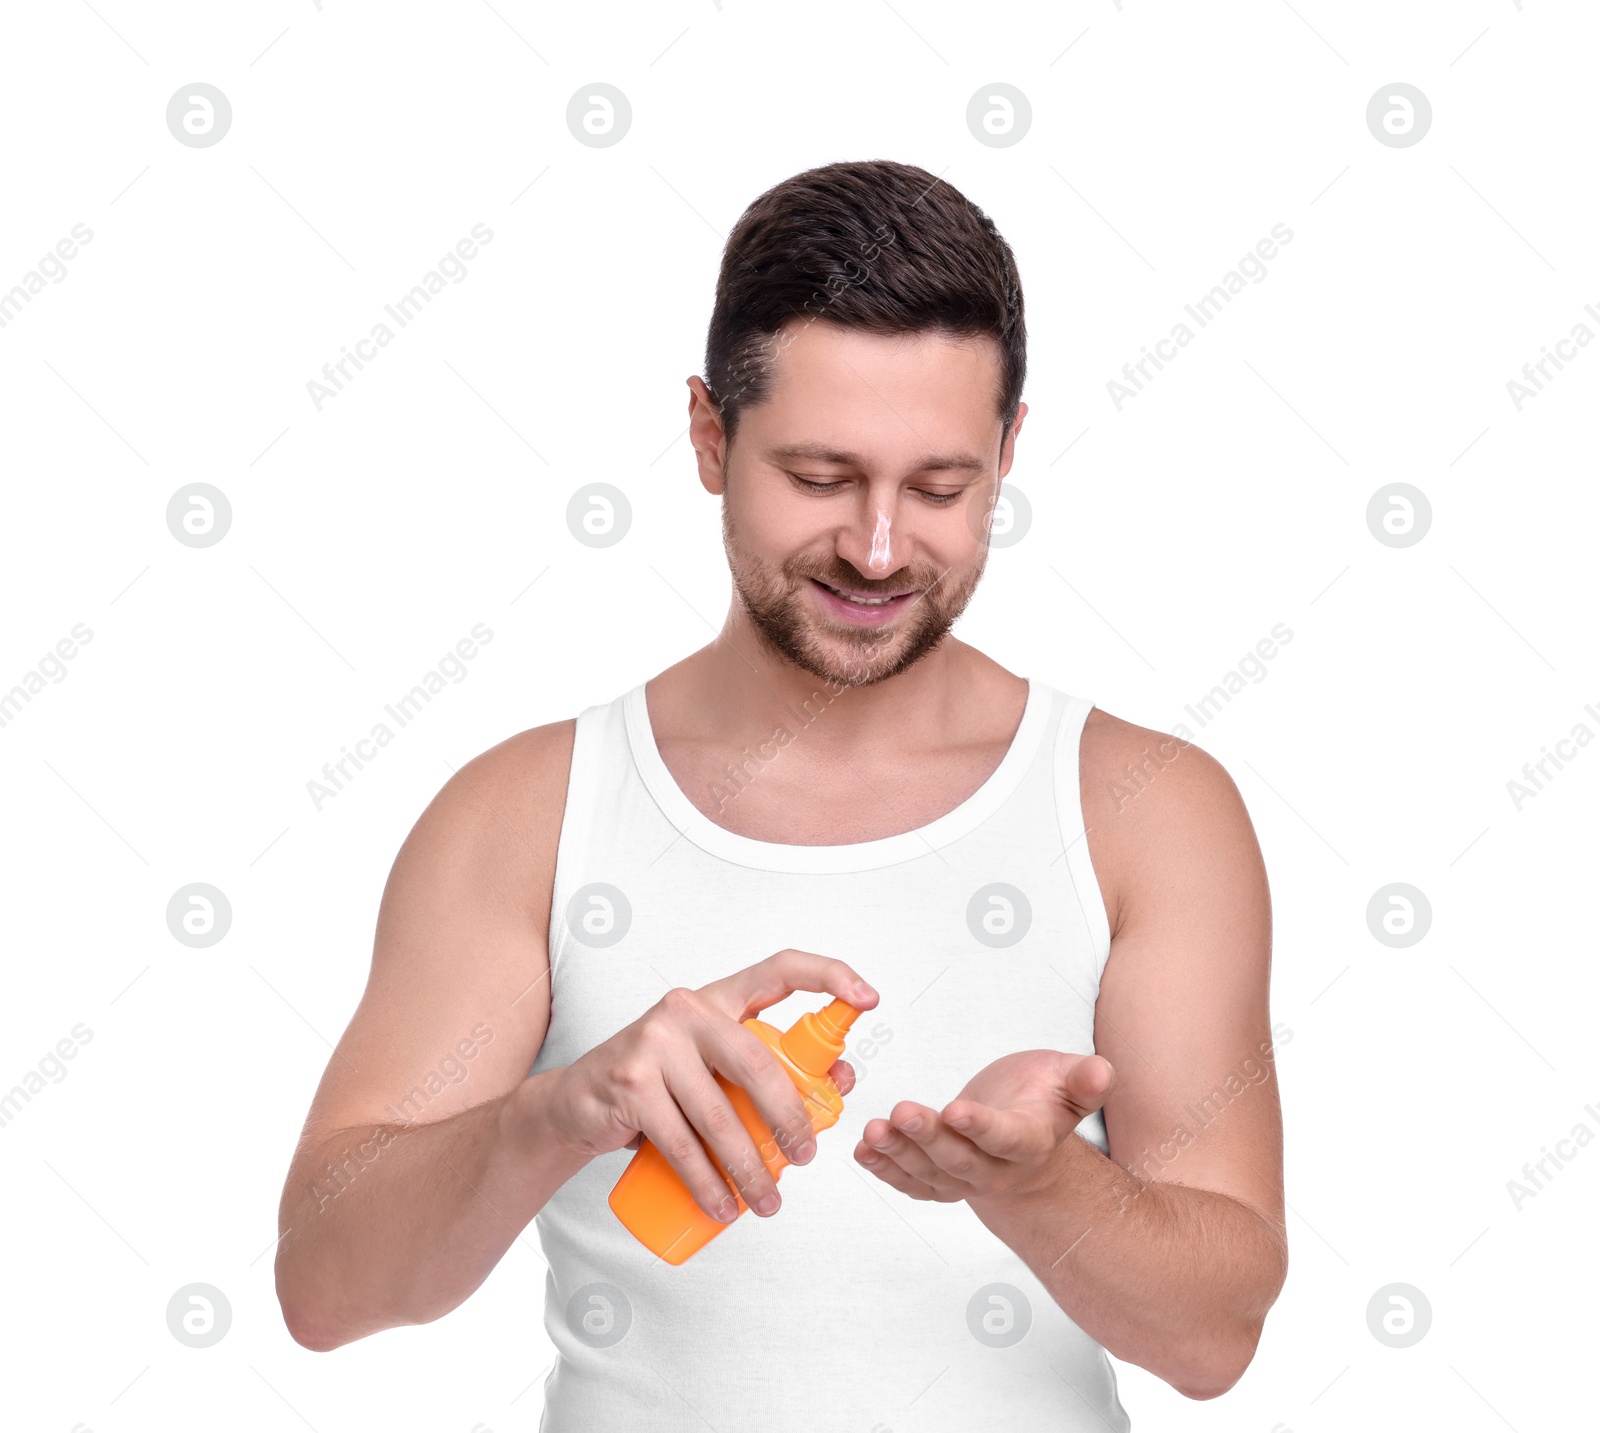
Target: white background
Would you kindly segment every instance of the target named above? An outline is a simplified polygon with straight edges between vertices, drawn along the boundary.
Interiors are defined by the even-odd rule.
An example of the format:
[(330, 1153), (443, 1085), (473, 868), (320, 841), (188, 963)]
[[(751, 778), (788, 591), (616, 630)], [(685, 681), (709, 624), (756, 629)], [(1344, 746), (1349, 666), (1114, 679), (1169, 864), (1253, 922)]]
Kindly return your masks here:
[[(1589, 1145), (1517, 1210), (1506, 1184), (1600, 1105), (1590, 904), (1598, 750), (1589, 745), (1518, 811), (1506, 783), (1600, 705), (1592, 631), (1596, 350), (1586, 349), (1518, 411), (1506, 385), (1597, 306), (1593, 8), (1557, 0), (1364, 3), (771, 4), (738, 0), (610, 6), (98, 3), (8, 10), (1, 291), (81, 222), (95, 237), (0, 334), (5, 476), (0, 690), (18, 682), (78, 622), (94, 637), (0, 735), (5, 925), (0, 1090), (21, 1079), (80, 1021), (93, 1038), (0, 1133), (5, 1197), (4, 1425), (32, 1429), (534, 1429), (552, 1351), (541, 1326), (544, 1267), (531, 1226), (479, 1292), (445, 1319), (314, 1355), (289, 1340), (271, 1287), (276, 1201), (311, 1092), (363, 986), (381, 883), (404, 833), (454, 767), (508, 735), (608, 699), (708, 640), (728, 601), (715, 504), (697, 485), (684, 427), (725, 233), (756, 194), (799, 170), (840, 159), (899, 158), (945, 177), (991, 214), (1019, 256), (1029, 331), (1028, 420), (1011, 477), (1034, 509), (1026, 539), (996, 553), (959, 633), (1005, 665), (1165, 730), (1280, 622), (1294, 638), (1196, 739), (1228, 767), (1248, 802), (1271, 871), (1293, 1268), (1251, 1369), (1222, 1400), (1195, 1404), (1135, 1367), (1117, 1367), (1135, 1429), (1573, 1428), (1594, 1416), (1575, 1372), (1591, 1351), (1599, 1149)], [(494, 632), (468, 672), (320, 812), (305, 785), (479, 621)], [(319, 413), (305, 386), (480, 221), (495, 234), (454, 284)], [(1295, 235), (1254, 284), (1120, 412), (1105, 386), (1280, 221)], [(580, 547), (564, 524), (570, 493), (595, 480), (627, 492), (635, 525), (615, 548)], [(223, 943), (190, 950), (166, 930), (168, 897), (196, 880), (226, 891), (234, 921)], [(165, 526), (168, 498), (195, 480), (228, 494), (233, 527), (214, 548), (183, 547)], [(234, 1323), (214, 1348), (188, 1349), (167, 1332), (167, 1299), (191, 1281), (223, 1289)], [(201, 80), (230, 97), (233, 127), (213, 148), (178, 144), (163, 117), (174, 91)], [(568, 98), (598, 80), (629, 96), (633, 128), (615, 147), (586, 148), (566, 128)], [(1430, 97), (1433, 127), (1414, 147), (1385, 147), (1366, 128), (1368, 97), (1399, 80)], [(1032, 130), (1007, 149), (981, 145), (965, 127), (969, 97), (998, 80), (1030, 97)], [(1414, 1348), (1388, 1349), (1367, 1330), (1367, 1300), (1393, 1281), (1424, 1291), (1433, 1326)], [(1393, 950), (1368, 932), (1368, 898), (1397, 880), (1424, 891), (1434, 914), (1423, 941)], [(1396, 480), (1427, 493), (1433, 525), (1419, 544), (1389, 548), (1367, 528), (1368, 499)]]

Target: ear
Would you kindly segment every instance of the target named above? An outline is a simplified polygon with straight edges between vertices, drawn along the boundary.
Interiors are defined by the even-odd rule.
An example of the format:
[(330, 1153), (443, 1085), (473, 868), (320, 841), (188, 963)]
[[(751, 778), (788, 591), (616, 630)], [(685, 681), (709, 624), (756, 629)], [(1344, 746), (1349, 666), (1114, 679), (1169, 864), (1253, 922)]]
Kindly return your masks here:
[(1019, 402), (1016, 416), (1003, 443), (998, 466), (998, 474), (1003, 480), (1013, 463), (1015, 441), (1019, 433), (1028, 410), (1026, 404)]
[(690, 390), (689, 409), (689, 437), (696, 454), (699, 477), (703, 487), (714, 496), (724, 492), (726, 443), (724, 429), (718, 405), (702, 378), (692, 375), (686, 382)]

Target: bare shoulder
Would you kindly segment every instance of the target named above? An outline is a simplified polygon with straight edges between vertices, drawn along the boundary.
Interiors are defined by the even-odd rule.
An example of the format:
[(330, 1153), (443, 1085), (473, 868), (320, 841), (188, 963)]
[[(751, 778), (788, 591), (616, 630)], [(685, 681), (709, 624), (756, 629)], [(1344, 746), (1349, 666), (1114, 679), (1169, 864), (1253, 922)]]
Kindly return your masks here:
[(1259, 864), (1259, 850), (1244, 801), (1224, 765), (1190, 739), (1131, 723), (1095, 706), (1086, 718), (1080, 750), (1080, 791), (1091, 859), (1102, 886), (1113, 936), (1121, 928), (1143, 885), (1157, 878), (1164, 863), (1176, 858), (1247, 859)]
[(411, 838), (430, 846), (440, 839), (464, 854), (534, 879), (535, 887), (541, 884), (547, 913), (556, 849), (563, 820), (576, 723), (570, 718), (521, 731), (489, 748), (460, 767), (443, 786), (418, 821)]

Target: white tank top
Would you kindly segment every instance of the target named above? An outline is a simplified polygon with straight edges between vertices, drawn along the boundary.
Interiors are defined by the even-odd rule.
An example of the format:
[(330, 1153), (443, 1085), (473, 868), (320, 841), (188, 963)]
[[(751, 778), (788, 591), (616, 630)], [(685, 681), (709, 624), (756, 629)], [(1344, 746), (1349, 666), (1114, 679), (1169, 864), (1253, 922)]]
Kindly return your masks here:
[[(653, 739), (643, 685), (579, 715), (554, 880), (550, 933), (552, 1020), (531, 1074), (570, 1064), (643, 1014), (675, 985), (696, 989), (789, 946), (844, 959), (879, 991), (879, 1004), (856, 1020), (844, 1054), (858, 1074), (838, 1123), (821, 1133), (813, 1162), (782, 1171), (780, 1211), (768, 1220), (747, 1212), (679, 1267), (655, 1258), (616, 1218), (606, 1200), (634, 1151), (598, 1156), (557, 1191), (534, 1221), (548, 1264), (544, 1325), (559, 1354), (547, 1379), (540, 1433), (651, 1428), (653, 1433), (748, 1429), (877, 1433), (967, 1433), (994, 1426), (1121, 1433), (1130, 1427), (1105, 1350), (1067, 1317), (1022, 1259), (983, 1225), (967, 1204), (913, 1200), (869, 1174), (852, 1157), (867, 1122), (906, 1099), (941, 1109), (977, 1071), (1004, 1054), (1037, 1047), (1092, 1054), (1094, 1006), (1111, 936), (1086, 843), (1079, 787), (1079, 743), (1091, 702), (1031, 681), (1021, 723), (999, 767), (967, 801), (917, 831), (843, 845), (791, 845), (752, 840), (718, 826), (691, 803), (670, 774)], [(832, 996), (799, 991), (758, 1016), (781, 1030)], [(785, 719), (791, 737), (827, 715), (825, 691)], [(752, 752), (744, 780), (784, 754), (777, 741)], [(1106, 1152), (1104, 1120), (1096, 1113), (1078, 1131)]]

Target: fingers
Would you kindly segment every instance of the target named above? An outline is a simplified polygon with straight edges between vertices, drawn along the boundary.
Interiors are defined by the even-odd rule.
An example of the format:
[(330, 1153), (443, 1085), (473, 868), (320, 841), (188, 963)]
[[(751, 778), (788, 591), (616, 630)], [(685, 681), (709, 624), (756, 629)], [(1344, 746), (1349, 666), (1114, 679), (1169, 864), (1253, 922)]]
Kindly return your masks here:
[[(952, 1202), (963, 1197), (971, 1184), (987, 1177), (996, 1163), (947, 1126), (936, 1111), (903, 1101), (895, 1110), (893, 1121), (872, 1120), (867, 1123), (855, 1157), (877, 1176), (917, 1198)], [(905, 1127), (916, 1121), (914, 1131)]]
[[(739, 1197), (759, 1215), (771, 1215), (781, 1202), (776, 1182), (766, 1162), (775, 1155), (772, 1141), (765, 1141), (766, 1148), (758, 1147), (722, 1085), (702, 1065), (692, 1064), (681, 1072), (669, 1072), (668, 1088), (732, 1182)], [(809, 1120), (805, 1122), (806, 1134), (810, 1134)]]
[(908, 1196), (922, 1201), (941, 1202), (956, 1202), (908, 1172), (891, 1157), (864, 1147), (857, 1152), (858, 1158), (867, 1168), (872, 1175)]
[(1000, 1109), (966, 1100), (956, 1100), (945, 1108), (945, 1122), (979, 1150), (995, 1159), (1013, 1161), (1032, 1159), (1050, 1146), (1050, 1130), (1015, 1109)]
[[(736, 974), (698, 989), (673, 988), (629, 1034), (630, 1062), (613, 1062), (605, 1083), (627, 1087), (627, 1099), (598, 1101), (607, 1110), (633, 1112), (619, 1116), (641, 1132), (628, 1146), (635, 1149), (641, 1136), (651, 1139), (704, 1211), (716, 1218), (725, 1199), (736, 1214), (727, 1185), (759, 1216), (773, 1215), (782, 1203), (768, 1161), (804, 1164), (814, 1157), (816, 1148), (810, 1108), (776, 1056), (742, 1021), (797, 991), (825, 992), (865, 1011), (880, 998), (845, 961), (788, 948)], [(854, 1087), (855, 1070), (841, 1059), (829, 1069), (841, 1094)]]
[[(659, 1099), (650, 1101), (639, 1116), (643, 1135), (649, 1138), (679, 1176), (701, 1209), (721, 1222), (730, 1222), (739, 1212), (729, 1188), (728, 1179), (714, 1164), (676, 1099), (668, 1090)], [(703, 1120), (713, 1097), (726, 1105), (720, 1090), (707, 1075), (705, 1081), (712, 1093), (685, 1094), (691, 1106), (698, 1110)], [(726, 1128), (726, 1120), (711, 1118), (709, 1122)], [(724, 1140), (708, 1139), (713, 1149)], [(726, 1119), (738, 1124), (729, 1108)], [(736, 1154), (731, 1162), (736, 1169), (739, 1162)]]
[[(809, 1111), (780, 1064), (757, 1038), (744, 1031), (741, 1023), (797, 991), (828, 993), (863, 1011), (875, 1007), (880, 996), (846, 961), (788, 947), (743, 970), (692, 992), (678, 992), (691, 997), (690, 1009), (704, 1005), (705, 1024), (696, 1028), (712, 1041), (701, 1046), (708, 1061), (733, 1084), (744, 1088), (788, 1161), (808, 1163), (815, 1149)], [(832, 1069), (848, 1071), (847, 1083), (839, 1086), (841, 1094), (854, 1086), (855, 1071), (841, 1060)], [(724, 1016), (726, 1023), (715, 1018), (715, 1012)]]
[[(934, 1148), (955, 1137), (946, 1129), (941, 1140), (939, 1115), (925, 1108), (902, 1101), (896, 1108), (892, 1121), (870, 1120), (863, 1130), (864, 1156), (878, 1155), (881, 1160), (870, 1167), (883, 1171), (882, 1159), (890, 1161), (906, 1173), (924, 1182), (932, 1182), (942, 1177), (941, 1167), (931, 1152)], [(911, 1122), (918, 1122), (914, 1132), (905, 1128)]]
[(865, 1011), (878, 1004), (878, 993), (845, 961), (791, 948), (778, 952), (733, 975), (704, 986), (699, 993), (710, 998), (738, 1023), (799, 991), (827, 993)]
[[(815, 1152), (814, 1132), (805, 1100), (774, 1055), (759, 1037), (713, 1008), (703, 1010), (699, 992), (670, 992), (675, 1016), (680, 1016), (699, 1054), (699, 1066), (711, 1068), (745, 1091), (757, 1115), (771, 1129), (776, 1150), (793, 1163), (807, 1163)], [(759, 1214), (773, 1212), (759, 1208), (763, 1195), (778, 1195), (763, 1161), (773, 1150), (756, 1151), (762, 1161), (748, 1176), (756, 1191), (753, 1199), (742, 1181), (739, 1191)], [(756, 1150), (747, 1132), (735, 1115), (731, 1139)]]
[(938, 1111), (908, 1102), (896, 1106), (891, 1119), (882, 1130), (875, 1128), (877, 1121), (869, 1121), (863, 1136), (874, 1149), (890, 1155), (911, 1174), (931, 1184), (947, 1182), (951, 1177), (964, 1182), (995, 1163), (961, 1134), (950, 1128)]

